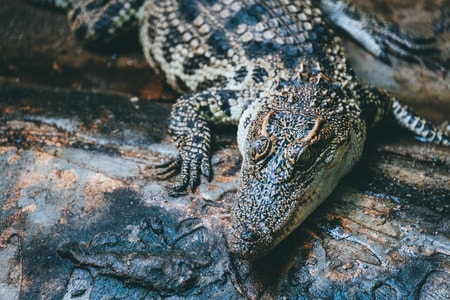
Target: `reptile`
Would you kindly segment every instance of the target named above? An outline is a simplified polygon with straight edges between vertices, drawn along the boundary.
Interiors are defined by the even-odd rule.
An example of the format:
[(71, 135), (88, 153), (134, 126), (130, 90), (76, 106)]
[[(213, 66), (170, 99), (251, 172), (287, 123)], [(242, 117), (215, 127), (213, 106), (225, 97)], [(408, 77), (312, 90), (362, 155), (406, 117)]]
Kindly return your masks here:
[(76, 37), (88, 43), (102, 42), (123, 31), (138, 25), (144, 55), (150, 66), (165, 77), (166, 81), (183, 95), (174, 104), (169, 120), (169, 131), (177, 145), (179, 156), (159, 165), (158, 176), (164, 179), (180, 173), (179, 182), (171, 192), (172, 196), (196, 189), (202, 176), (212, 180), (210, 157), (211, 133), (209, 123), (238, 125), (237, 140), (242, 159), (236, 203), (232, 215), (232, 227), (227, 238), (230, 251), (241, 259), (253, 261), (267, 254), (306, 219), (318, 205), (322, 203), (336, 187), (341, 178), (355, 166), (362, 155), (367, 131), (380, 121), (387, 119), (411, 131), (425, 141), (446, 146), (450, 145), (449, 133), (434, 126), (383, 89), (361, 83), (350, 66), (336, 29), (346, 32), (369, 52), (385, 63), (389, 63), (388, 52), (406, 59), (412, 59), (433, 50), (433, 39), (417, 37), (364, 12), (341, 0), (76, 0), (68, 1), (52, 0), (67, 9), (70, 26)]

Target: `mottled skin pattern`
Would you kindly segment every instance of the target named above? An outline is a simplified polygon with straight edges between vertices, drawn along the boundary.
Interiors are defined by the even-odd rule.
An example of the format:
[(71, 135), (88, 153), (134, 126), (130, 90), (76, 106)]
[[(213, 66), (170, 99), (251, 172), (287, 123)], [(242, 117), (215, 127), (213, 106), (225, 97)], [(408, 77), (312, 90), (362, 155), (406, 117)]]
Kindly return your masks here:
[(201, 175), (211, 179), (209, 122), (238, 124), (238, 144), (243, 157), (237, 201), (233, 214), (233, 226), (228, 238), (230, 251), (243, 259), (254, 260), (266, 254), (291, 232), (333, 191), (339, 181), (360, 159), (366, 136), (366, 130), (382, 119), (390, 118), (430, 142), (449, 146), (449, 136), (418, 116), (383, 90), (373, 87), (361, 85), (347, 62), (340, 40), (333, 32), (333, 26), (341, 27), (374, 55), (387, 62), (386, 50), (409, 59), (431, 49), (428, 44), (431, 40), (417, 38), (377, 19), (360, 13), (344, 1), (336, 0), (215, 0), (73, 1), (69, 5), (69, 19), (76, 36), (89, 41), (107, 39), (104, 33), (96, 36), (95, 32), (115, 33), (117, 25), (102, 27), (101, 18), (105, 13), (118, 15), (113, 23), (133, 24), (133, 17), (143, 2), (139, 15), (140, 37), (144, 54), (151, 67), (162, 74), (170, 85), (185, 95), (178, 99), (172, 110), (169, 129), (177, 144), (179, 157), (161, 165), (160, 177), (168, 177), (181, 170), (180, 184), (171, 192), (175, 195), (182, 193), (188, 188), (194, 189), (199, 183)]

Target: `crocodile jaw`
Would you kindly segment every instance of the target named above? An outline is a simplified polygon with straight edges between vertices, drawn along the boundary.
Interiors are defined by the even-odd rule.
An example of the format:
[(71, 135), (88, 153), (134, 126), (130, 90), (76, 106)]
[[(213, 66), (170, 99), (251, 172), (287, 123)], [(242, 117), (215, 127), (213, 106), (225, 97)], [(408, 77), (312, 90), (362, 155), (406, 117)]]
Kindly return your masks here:
[[(257, 259), (267, 254), (301, 224), (331, 193), (335, 188), (339, 181), (352, 166), (353, 159), (342, 159), (337, 156), (333, 163), (328, 168), (318, 175), (316, 179), (307, 186), (298, 187), (289, 197), (284, 199), (284, 203), (289, 203), (290, 208), (285, 211), (283, 215), (279, 215), (275, 212), (270, 213), (272, 205), (281, 200), (275, 197), (263, 199), (264, 190), (257, 191), (251, 186), (261, 185), (261, 182), (254, 180), (249, 186), (247, 181), (242, 178), (246, 177), (245, 170), (242, 174), (238, 201), (234, 211), (233, 227), (228, 237), (228, 244), (231, 252), (242, 259), (252, 261)], [(271, 221), (266, 218), (261, 218), (262, 212), (260, 215), (254, 214), (250, 222), (248, 216), (255, 211), (249, 212), (249, 207), (254, 207), (256, 203), (264, 203), (269, 206), (265, 207), (266, 214)], [(268, 185), (264, 185), (268, 189), (282, 189), (287, 187)], [(273, 224), (277, 224), (272, 227), (267, 226), (268, 223)], [(246, 184), (242, 184), (245, 180)]]

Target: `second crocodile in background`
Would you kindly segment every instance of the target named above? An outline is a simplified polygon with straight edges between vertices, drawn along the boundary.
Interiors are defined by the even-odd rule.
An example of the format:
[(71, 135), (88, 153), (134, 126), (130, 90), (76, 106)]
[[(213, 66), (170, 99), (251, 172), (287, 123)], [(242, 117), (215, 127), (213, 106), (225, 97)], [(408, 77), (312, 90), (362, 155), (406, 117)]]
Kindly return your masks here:
[(238, 144), (243, 158), (236, 204), (233, 214), (233, 226), (228, 238), (229, 249), (242, 259), (253, 260), (266, 254), (305, 220), (316, 207), (324, 201), (335, 188), (341, 178), (351, 170), (361, 157), (366, 137), (366, 131), (381, 120), (389, 118), (429, 142), (450, 146), (449, 133), (441, 131), (420, 117), (384, 90), (360, 83), (348, 63), (340, 39), (333, 30), (338, 26), (348, 33), (372, 54), (384, 61), (388, 61), (387, 52), (409, 59), (433, 50), (429, 45), (432, 40), (415, 37), (377, 19), (359, 12), (344, 1), (336, 0), (301, 1), (297, 0), (190, 0), (103, 1), (72, 0), (68, 6), (69, 20), (75, 35), (90, 42), (103, 39), (123, 26), (138, 22), (144, 54), (151, 67), (162, 74), (170, 85), (185, 95), (178, 99), (171, 112), (169, 129), (177, 144), (180, 156), (161, 165), (160, 177), (169, 177), (181, 170), (180, 184), (171, 192), (175, 195), (197, 187), (203, 174), (211, 180), (210, 147), (211, 135), (208, 123), (238, 124)]

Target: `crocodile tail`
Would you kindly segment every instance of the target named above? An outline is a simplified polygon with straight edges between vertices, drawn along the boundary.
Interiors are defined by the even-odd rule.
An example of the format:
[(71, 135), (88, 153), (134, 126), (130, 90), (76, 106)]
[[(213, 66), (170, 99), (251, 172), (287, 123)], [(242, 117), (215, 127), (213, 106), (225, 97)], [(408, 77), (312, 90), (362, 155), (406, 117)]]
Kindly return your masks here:
[(450, 146), (450, 132), (439, 129), (427, 120), (422, 117), (418, 116), (411, 108), (406, 105), (395, 99), (394, 99), (392, 103), (392, 115), (397, 122), (403, 127), (408, 129), (415, 133), (419, 138), (419, 140), (445, 146)]

